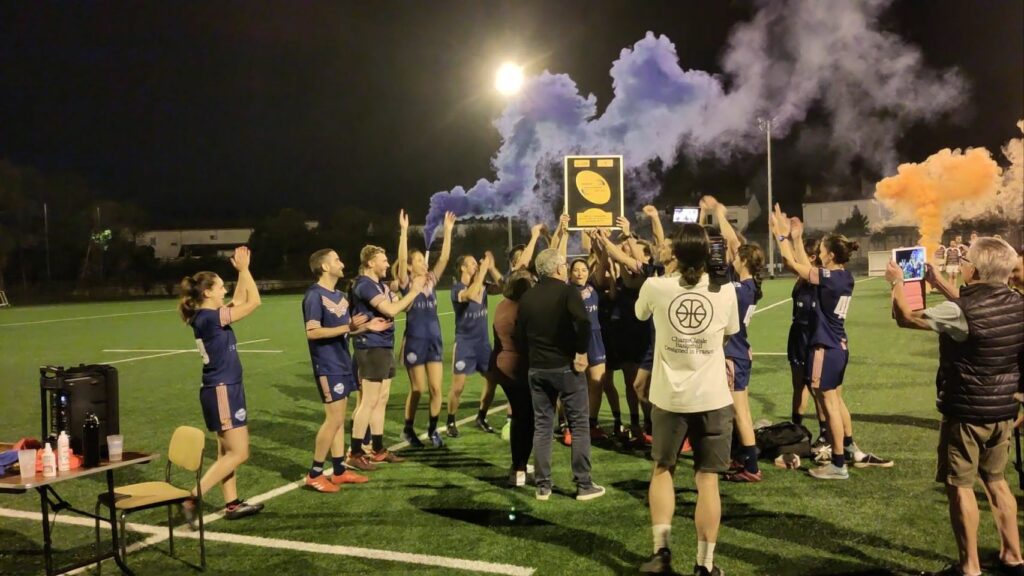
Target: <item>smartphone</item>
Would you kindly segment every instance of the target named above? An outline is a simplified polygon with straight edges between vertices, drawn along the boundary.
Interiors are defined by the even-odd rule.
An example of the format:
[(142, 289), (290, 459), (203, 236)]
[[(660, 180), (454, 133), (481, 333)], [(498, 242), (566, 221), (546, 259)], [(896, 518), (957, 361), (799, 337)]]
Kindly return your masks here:
[(699, 207), (675, 207), (673, 214), (673, 223), (697, 223), (699, 218)]
[(904, 282), (910, 281), (923, 280), (925, 275), (926, 253), (926, 248), (922, 246), (917, 246), (906, 248), (897, 248), (892, 251), (893, 259), (902, 270)]

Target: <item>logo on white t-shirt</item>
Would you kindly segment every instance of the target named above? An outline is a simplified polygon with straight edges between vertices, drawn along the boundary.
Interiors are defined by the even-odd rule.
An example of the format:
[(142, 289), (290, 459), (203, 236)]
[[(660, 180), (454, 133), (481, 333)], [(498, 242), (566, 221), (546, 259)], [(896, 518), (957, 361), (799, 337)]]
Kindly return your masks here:
[(707, 329), (713, 318), (713, 307), (710, 301), (703, 295), (693, 292), (689, 292), (680, 295), (674, 299), (668, 307), (668, 314), (671, 326), (678, 332), (685, 335), (692, 335), (701, 333)]

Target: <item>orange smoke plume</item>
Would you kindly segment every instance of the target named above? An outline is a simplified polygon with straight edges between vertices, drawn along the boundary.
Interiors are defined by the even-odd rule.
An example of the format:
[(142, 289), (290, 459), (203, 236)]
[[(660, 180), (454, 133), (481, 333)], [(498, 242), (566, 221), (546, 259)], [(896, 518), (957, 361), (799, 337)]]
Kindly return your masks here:
[(913, 224), (918, 226), (921, 237), (920, 244), (927, 247), (929, 254), (934, 254), (940, 243), (943, 230), (952, 219), (963, 215), (951, 209), (964, 203), (978, 203), (987, 205), (996, 195), (1001, 183), (1001, 170), (986, 149), (976, 148), (964, 151), (944, 149), (931, 156), (922, 163), (906, 163), (899, 166), (896, 175), (885, 178), (876, 185), (875, 198), (894, 214), (890, 224)]

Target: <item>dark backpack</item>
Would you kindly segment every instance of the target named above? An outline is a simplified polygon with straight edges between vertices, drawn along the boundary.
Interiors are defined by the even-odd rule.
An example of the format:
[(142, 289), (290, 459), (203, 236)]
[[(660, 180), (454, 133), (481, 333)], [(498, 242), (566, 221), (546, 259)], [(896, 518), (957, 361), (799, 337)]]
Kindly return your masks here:
[(806, 427), (787, 421), (755, 429), (755, 438), (760, 458), (772, 460), (782, 454), (795, 454), (806, 459), (812, 455), (811, 449), (812, 435)]

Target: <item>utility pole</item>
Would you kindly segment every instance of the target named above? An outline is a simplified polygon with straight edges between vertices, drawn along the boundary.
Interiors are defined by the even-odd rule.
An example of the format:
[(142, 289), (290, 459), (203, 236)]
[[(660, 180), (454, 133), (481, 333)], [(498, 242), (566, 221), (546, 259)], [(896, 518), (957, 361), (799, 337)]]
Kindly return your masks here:
[[(772, 181), (771, 140), (772, 123), (774, 119), (770, 119), (758, 118), (758, 125), (761, 131), (765, 132), (766, 136), (767, 152), (767, 209), (769, 218), (774, 206), (773, 200)], [(769, 259), (769, 273), (771, 278), (775, 279), (775, 273), (774, 244), (771, 231), (769, 226), (767, 238), (767, 244)]]
[(47, 281), (52, 282), (51, 269), (50, 247), (49, 238), (48, 213), (47, 203), (43, 202), (44, 216), (44, 233), (46, 257), (46, 265)]

